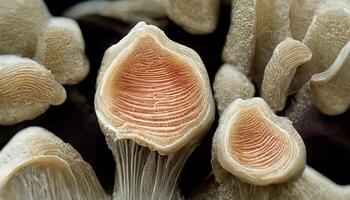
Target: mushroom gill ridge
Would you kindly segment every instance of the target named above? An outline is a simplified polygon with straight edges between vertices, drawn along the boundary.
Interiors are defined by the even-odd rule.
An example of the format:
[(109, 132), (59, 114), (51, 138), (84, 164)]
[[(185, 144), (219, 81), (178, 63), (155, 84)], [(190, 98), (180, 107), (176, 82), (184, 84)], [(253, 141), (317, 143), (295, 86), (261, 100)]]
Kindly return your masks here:
[(233, 123), (230, 136), (230, 140), (231, 152), (235, 159), (242, 165), (247, 168), (260, 170), (264, 170), (278, 165), (282, 167), (288, 162), (288, 158), (294, 153), (290, 151), (292, 144), (288, 143), (288, 139), (283, 131), (281, 130), (274, 124), (265, 117), (259, 107), (254, 106), (250, 108), (243, 109), (237, 113), (238, 117)]
[(112, 124), (122, 133), (128, 133), (136, 131), (140, 132), (146, 136), (160, 138), (157, 142), (164, 143), (172, 142), (169, 140), (178, 138), (187, 133), (191, 127), (190, 124), (196, 121), (201, 121), (200, 116), (205, 114), (205, 97), (203, 84), (191, 67), (190, 63), (183, 59), (174, 52), (163, 47), (150, 34), (137, 39), (131, 47), (131, 50), (118, 62), (113, 64), (111, 73), (105, 83), (102, 93), (104, 97), (102, 109), (105, 113)]

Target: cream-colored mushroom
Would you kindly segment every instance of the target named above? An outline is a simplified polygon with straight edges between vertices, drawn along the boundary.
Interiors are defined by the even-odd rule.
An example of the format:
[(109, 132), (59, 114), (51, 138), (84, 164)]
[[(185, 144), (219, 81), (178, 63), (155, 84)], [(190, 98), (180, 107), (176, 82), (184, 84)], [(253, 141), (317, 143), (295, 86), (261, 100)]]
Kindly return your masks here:
[(288, 119), (276, 116), (263, 99), (259, 98), (252, 98), (254, 99), (244, 100), (239, 99), (233, 102), (224, 112), (221, 116), (219, 121), (219, 125), (213, 139), (212, 166), (216, 181), (214, 184), (212, 179), (207, 179), (212, 182), (204, 184), (207, 188), (202, 188), (198, 190), (202, 193), (193, 194), (189, 199), (199, 199), (203, 200), (210, 199), (265, 200), (289, 200), (320, 199), (324, 200), (341, 199), (348, 199), (350, 192), (350, 188), (339, 186), (309, 167), (304, 170), (306, 157), (305, 147), (301, 138)]
[(274, 51), (271, 59), (267, 65), (265, 69), (264, 76), (261, 88), (261, 95), (270, 106), (274, 112), (283, 110), (288, 94), (288, 90), (298, 66), (310, 60), (312, 56), (310, 49), (303, 43), (293, 39), (288, 38), (278, 44)]
[(0, 8), (0, 54), (15, 54), (34, 59), (52, 71), (55, 78), (62, 84), (74, 84), (85, 78), (89, 70), (89, 64), (85, 58), (84, 47), (84, 43), (81, 32), (77, 23), (68, 19), (51, 17), (49, 12), (42, 0), (30, 0), (26, 1), (18, 0), (2, 0)]
[(310, 81), (310, 86), (313, 97), (314, 105), (323, 113), (329, 115), (336, 115), (341, 114), (346, 111), (349, 107), (350, 103), (350, 40), (343, 48), (340, 52), (333, 64), (325, 71), (318, 74), (313, 75)]
[(68, 9), (64, 14), (65, 16), (77, 19), (84, 16), (91, 15), (98, 15), (102, 16), (109, 17), (120, 20), (127, 23), (135, 24), (140, 21), (144, 21), (153, 25), (162, 26), (162, 19), (166, 17), (167, 13), (162, 4), (163, 3), (158, 2), (155, 0), (123, 0), (111, 1), (91, 0), (83, 2), (77, 4)]
[[(225, 170), (238, 177), (244, 182), (256, 185), (267, 185), (283, 183), (294, 179), (300, 176), (304, 169), (305, 161), (305, 147), (300, 136), (292, 125), (292, 122), (285, 118), (276, 116), (264, 100), (260, 98), (253, 98), (246, 100), (237, 99), (227, 108), (221, 116), (217, 130), (213, 139), (213, 159), (217, 159), (220, 164)], [(214, 175), (217, 170), (213, 167)]]
[(64, 102), (66, 98), (66, 94), (65, 90), (54, 78), (49, 71), (39, 64), (30, 59), (12, 55), (1, 55), (0, 58), (0, 125), (11, 125), (26, 120), (32, 119), (38, 116), (47, 110), (50, 105), (58, 105)]
[(107, 50), (104, 57), (97, 82), (98, 86), (95, 97), (95, 109), (101, 128), (105, 135), (108, 144), (113, 153), (116, 163), (116, 175), (114, 193), (114, 199), (177, 199), (181, 198), (180, 190), (177, 186), (178, 178), (184, 163), (195, 147), (211, 126), (214, 118), (215, 107), (206, 70), (198, 54), (191, 49), (172, 41), (157, 27), (140, 22), (118, 43)]
[(78, 152), (71, 146), (60, 139), (50, 132), (42, 128), (36, 127), (29, 127), (17, 133), (10, 141), (0, 152), (0, 199), (14, 199), (12, 200), (27, 199), (31, 200), (40, 199), (54, 200), (57, 199), (107, 199), (107, 196), (99, 182), (91, 166), (85, 162)]
[(304, 37), (306, 33), (308, 28), (310, 25), (313, 18), (314, 14), (318, 7), (321, 3), (325, 2), (325, 0), (291, 0), (289, 14), (290, 12), (290, 26), (292, 35), (294, 39), (299, 40), (301, 41)]
[(298, 68), (292, 83), (289, 93), (295, 93), (309, 80), (313, 74), (319, 73), (327, 69), (333, 63), (340, 51), (350, 39), (350, 2), (347, 0), (332, 1), (327, 1), (321, 4), (316, 12), (303, 41), (310, 49), (313, 55), (311, 60)]
[(251, 74), (253, 79), (259, 90), (260, 90), (261, 85), (265, 68), (272, 56), (274, 48), (287, 37), (290, 36), (289, 17), (289, 0), (260, 0), (256, 2), (256, 46), (255, 55)]
[(222, 170), (227, 177), (223, 182), (219, 183), (215, 181), (215, 178), (208, 179), (201, 187), (192, 193), (188, 199), (193, 200), (210, 200), (214, 199), (219, 200), (226, 200), (230, 199), (241, 200), (302, 200), (310, 199), (325, 200), (331, 200), (335, 199), (340, 200), (347, 200), (350, 194), (350, 190), (349, 186), (344, 186), (338, 185), (307, 165), (301, 177), (294, 181), (291, 181), (287, 183), (267, 186), (258, 186), (244, 183), (238, 178), (233, 176), (222, 169)]
[(234, 66), (229, 64), (225, 64), (220, 67), (216, 74), (213, 85), (214, 95), (219, 113), (220, 115), (223, 111), (230, 103), (239, 98), (245, 99), (252, 98), (255, 93), (255, 88), (252, 82), (241, 72)]
[(232, 3), (231, 18), (231, 22), (229, 30), (226, 39), (225, 45), (222, 54), (222, 59), (224, 63), (229, 63), (235, 65), (243, 74), (250, 75), (251, 68), (255, 52), (256, 33), (257, 11), (257, 7), (259, 3), (256, 2), (256, 0), (233, 0)]
[(77, 23), (71, 19), (59, 17), (50, 19), (38, 42), (36, 54), (34, 58), (36, 60), (50, 70), (58, 82), (65, 84), (76, 84), (85, 78), (89, 71), (89, 63), (85, 55), (84, 48), (84, 41), (81, 32)]
[(157, 19), (166, 17), (167, 16), (173, 21), (187, 31), (194, 34), (205, 34), (213, 32), (217, 25), (219, 16), (219, 12), (220, 0), (194, 0), (190, 1), (184, 0), (138, 0), (134, 1), (130, 0), (125, 0), (121, 1), (89, 1), (80, 3), (67, 10), (65, 15), (70, 17), (77, 18), (87, 15), (95, 14), (114, 18), (131, 23), (136, 23), (140, 21), (145, 21), (159, 26)]

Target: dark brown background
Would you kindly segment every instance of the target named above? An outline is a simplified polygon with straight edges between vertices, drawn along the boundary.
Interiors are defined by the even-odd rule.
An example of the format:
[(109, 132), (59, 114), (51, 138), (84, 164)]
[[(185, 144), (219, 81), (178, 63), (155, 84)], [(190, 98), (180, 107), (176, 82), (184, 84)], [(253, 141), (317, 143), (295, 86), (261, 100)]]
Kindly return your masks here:
[[(95, 16), (87, 16), (78, 20), (86, 43), (86, 52), (91, 64), (90, 73), (86, 79), (78, 85), (66, 87), (68, 96), (67, 100), (62, 106), (53, 106), (44, 114), (34, 120), (11, 126), (0, 126), (0, 150), (16, 132), (24, 128), (32, 125), (45, 127), (70, 144), (79, 151), (86, 161), (92, 165), (103, 186), (108, 192), (112, 192), (114, 179), (114, 163), (112, 155), (105, 143), (104, 137), (99, 128), (93, 106), (95, 87), (95, 81), (102, 57), (106, 49), (113, 44), (117, 43), (130, 30), (131, 26), (116, 20)], [(295, 126), (303, 138), (307, 149), (307, 163), (339, 184), (350, 184), (350, 112), (336, 117), (326, 117), (314, 109), (310, 109), (305, 115), (301, 121)], [(190, 47), (199, 53), (206, 66), (211, 82), (213, 81), (215, 73), (221, 64), (221, 53), (229, 25), (230, 7), (222, 7), (219, 25), (214, 33), (203, 36), (197, 36), (186, 33), (181, 28), (170, 22), (164, 31), (172, 40)], [(217, 125), (217, 118), (211, 130), (186, 163), (181, 181), (181, 185), (185, 195), (197, 187), (204, 178), (210, 173), (211, 139)], [(47, 6), (53, 15), (58, 16), (67, 8), (80, 0), (46, 0)]]

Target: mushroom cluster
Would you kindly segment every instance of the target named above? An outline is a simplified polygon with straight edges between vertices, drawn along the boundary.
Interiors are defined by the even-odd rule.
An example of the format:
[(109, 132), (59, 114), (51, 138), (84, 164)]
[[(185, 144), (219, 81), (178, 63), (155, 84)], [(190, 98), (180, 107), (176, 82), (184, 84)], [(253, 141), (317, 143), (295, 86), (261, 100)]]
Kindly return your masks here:
[[(14, 129), (15, 134), (9, 142), (2, 138), (3, 129), (0, 125), (0, 144), (7, 142), (6, 146), (0, 148), (0, 199), (53, 199), (173, 200), (187, 199), (200, 200), (218, 199), (243, 200), (307, 200), (311, 199), (332, 200), (346, 200), (350, 198), (350, 187), (339, 185), (313, 168), (307, 159), (307, 145), (303, 140), (301, 131), (295, 126), (307, 111), (314, 108), (322, 116), (331, 117), (345, 113), (350, 106), (350, 0), (193, 0), (127, 0), (101, 1), (93, 0), (79, 3), (66, 10), (63, 15), (76, 19), (89, 15), (107, 16), (132, 26), (120, 40), (109, 42), (103, 49), (103, 58), (98, 60), (99, 69), (92, 67), (91, 80), (83, 86), (91, 94), (89, 101), (84, 100), (78, 109), (83, 109), (81, 121), (87, 118), (98, 127), (91, 131), (100, 135), (103, 144), (115, 165), (112, 187), (106, 188), (91, 159), (76, 151), (84, 140), (90, 140), (89, 147), (99, 162), (109, 155), (95, 152), (94, 138), (70, 135), (79, 141), (76, 146), (64, 137), (51, 133), (59, 124), (46, 129), (38, 126), (37, 122), (19, 123), (36, 118), (43, 113), (52, 105), (59, 105), (82, 88), (71, 87), (66, 90), (62, 85), (77, 84), (87, 76), (90, 67), (87, 59), (83, 37), (77, 22), (66, 17), (52, 17), (43, 0), (0, 0), (0, 124)], [(201, 35), (213, 33), (219, 23), (220, 8), (225, 4), (232, 5), (227, 33), (220, 45), (219, 58), (221, 66), (214, 73), (197, 49), (163, 31), (170, 20), (189, 34), (202, 37), (200, 43), (206, 43)], [(211, 166), (212, 173), (192, 190), (185, 194), (180, 180), (186, 173), (182, 173), (198, 146), (208, 149), (207, 163), (197, 164)], [(77, 114), (63, 121), (79, 118)], [(67, 114), (76, 113), (73, 108)]]
[(47, 110), (50, 105), (58, 105), (64, 103), (66, 96), (65, 91), (61, 84), (76, 84), (85, 78), (89, 71), (89, 64), (84, 51), (84, 41), (79, 27), (77, 23), (71, 19), (59, 17), (52, 17), (42, 0), (31, 0), (27, 1), (15, 0), (2, 0), (0, 8), (0, 55), (0, 77), (0, 125), (9, 125), (32, 119), (38, 116)]

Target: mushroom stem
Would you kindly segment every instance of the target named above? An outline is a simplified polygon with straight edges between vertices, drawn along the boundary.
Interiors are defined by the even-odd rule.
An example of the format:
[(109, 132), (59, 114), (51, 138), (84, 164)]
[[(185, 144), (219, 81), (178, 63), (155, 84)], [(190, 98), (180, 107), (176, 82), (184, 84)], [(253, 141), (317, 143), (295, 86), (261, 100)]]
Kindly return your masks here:
[(135, 142), (131, 140), (119, 140), (114, 142), (113, 139), (107, 136), (106, 139), (115, 159), (116, 164), (115, 181), (113, 199), (123, 200), (128, 199), (155, 199), (159, 200), (166, 199), (182, 199), (182, 196), (178, 187), (178, 181), (183, 167), (187, 159), (197, 145), (196, 144), (188, 145), (182, 149), (175, 153), (167, 155), (160, 155), (157, 151), (152, 151), (148, 148), (139, 145)]
[(116, 175), (114, 193), (114, 199), (181, 199), (180, 189), (177, 185), (179, 175), (186, 160), (200, 140), (209, 129), (214, 119), (214, 102), (211, 92), (208, 77), (200, 57), (193, 50), (172, 41), (157, 27), (140, 22), (117, 44), (112, 46), (106, 52), (101, 67), (97, 82), (98, 86), (95, 97), (95, 109), (102, 131), (105, 135), (109, 147), (112, 151), (116, 162)]

